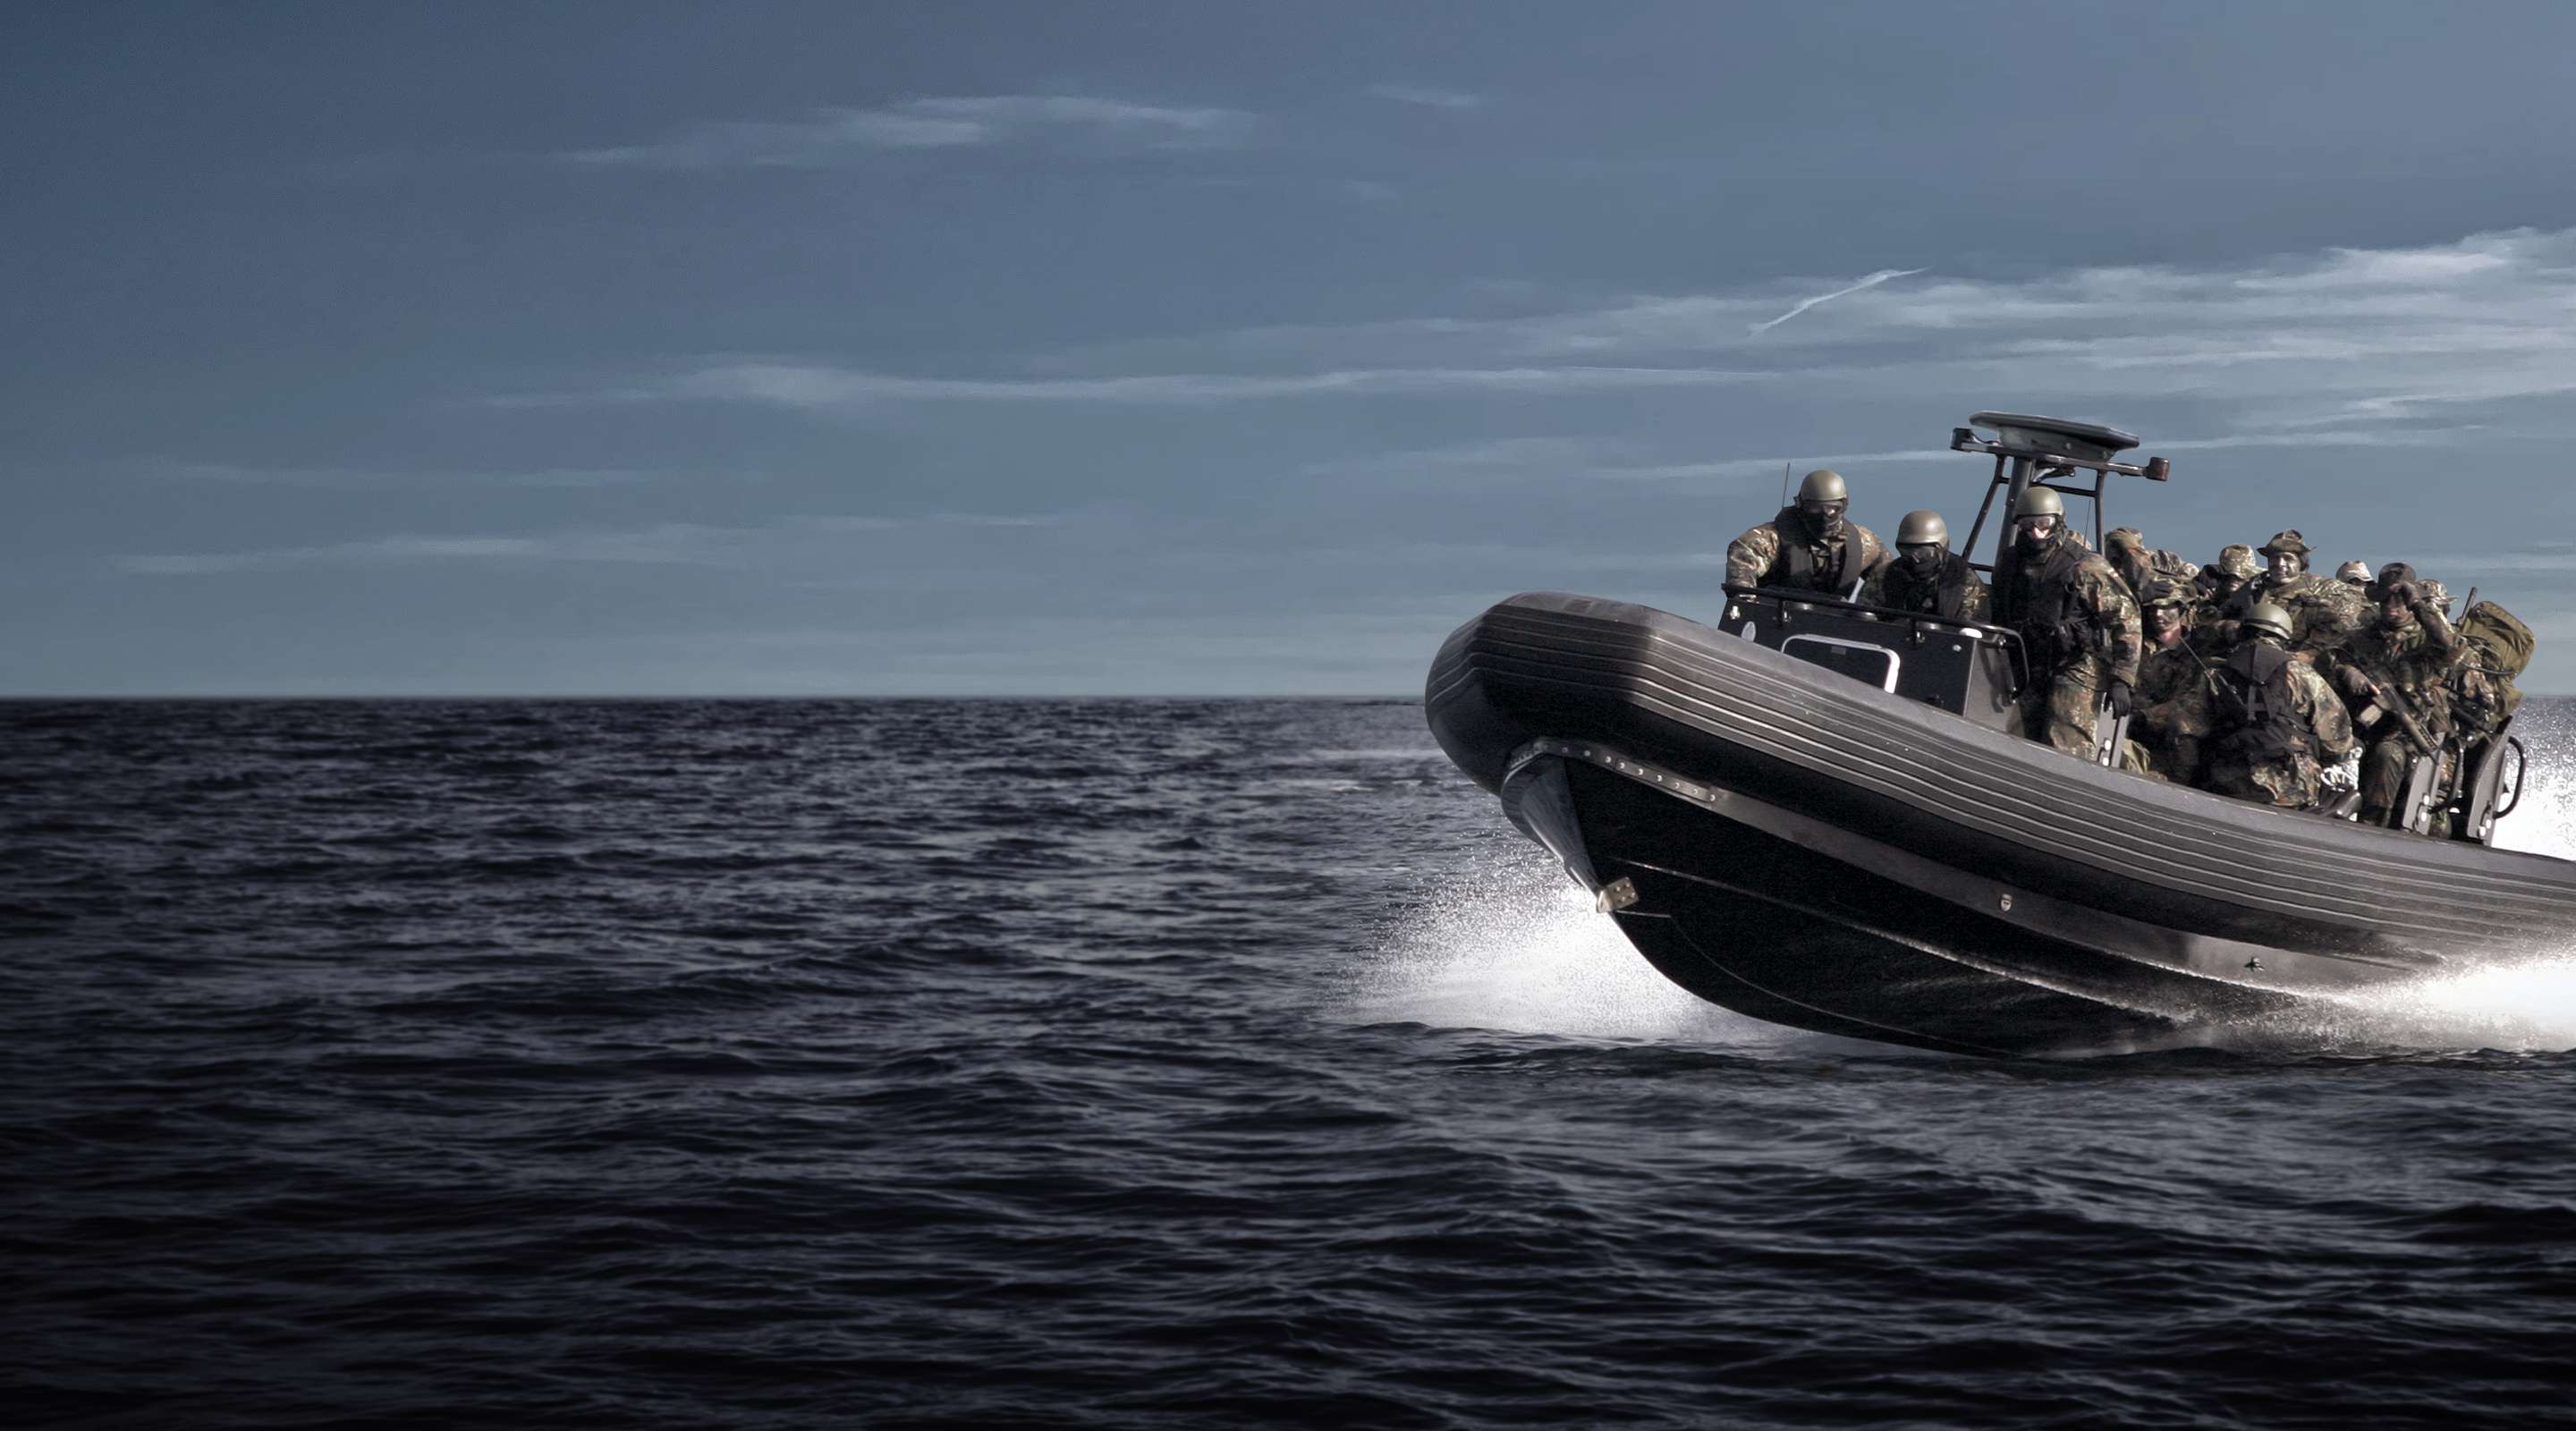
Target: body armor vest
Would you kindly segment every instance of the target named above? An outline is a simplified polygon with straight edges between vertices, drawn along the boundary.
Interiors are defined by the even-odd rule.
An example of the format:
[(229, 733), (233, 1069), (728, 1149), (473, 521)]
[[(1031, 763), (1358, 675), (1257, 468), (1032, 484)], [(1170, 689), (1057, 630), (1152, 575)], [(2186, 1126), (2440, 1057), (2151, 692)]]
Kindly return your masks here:
[(2026, 554), (2009, 541), (1994, 568), (1993, 605), (1998, 622), (2019, 631), (2035, 673), (2056, 670), (2092, 648), (2080, 613), (2072, 601), (2073, 578), (2086, 552), (2059, 533), (2043, 556), (2035, 581), (2027, 578)]
[(1885, 604), (1892, 608), (1959, 621), (1970, 572), (1969, 563), (1964, 556), (1952, 553), (1945, 556), (1930, 582), (1921, 581), (1910, 566), (1901, 561), (1889, 568), (1884, 578)]
[(1783, 538), (1779, 552), (1770, 569), (1763, 573), (1758, 585), (1835, 592), (1848, 588), (1850, 580), (1865, 569), (1859, 530), (1846, 520), (1839, 553), (1830, 569), (1820, 568), (1802, 514), (1794, 507), (1784, 509), (1773, 521)]
[(2260, 642), (2251, 642), (2234, 651), (2215, 673), (2217, 689), (2212, 711), (2220, 734), (2219, 749), (2237, 754), (2251, 764), (2269, 764), (2301, 754), (2312, 754), (2307, 726), (2295, 706), (2289, 672), (2293, 657), (2284, 649)]

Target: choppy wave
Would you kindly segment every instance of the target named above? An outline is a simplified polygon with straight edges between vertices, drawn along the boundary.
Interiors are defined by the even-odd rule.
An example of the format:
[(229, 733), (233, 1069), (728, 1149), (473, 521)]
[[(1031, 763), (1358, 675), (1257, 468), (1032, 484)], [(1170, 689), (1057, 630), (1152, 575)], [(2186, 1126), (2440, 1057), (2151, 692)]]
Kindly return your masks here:
[[(0, 1149), (10, 1157), (6, 1376), (20, 1423), (79, 1425), (1388, 1425), (2524, 1425), (2562, 1411), (2576, 1225), (2564, 1150), (2576, 1144), (2576, 968), (2564, 954), (2380, 996), (2232, 1047), (2029, 1064), (1918, 1056), (1764, 1027), (1673, 990), (1439, 756), (1406, 704), (1325, 702), (302, 703), (0, 705)], [(2564, 709), (2534, 703), (2536, 779), (2509, 843), (2576, 853)]]

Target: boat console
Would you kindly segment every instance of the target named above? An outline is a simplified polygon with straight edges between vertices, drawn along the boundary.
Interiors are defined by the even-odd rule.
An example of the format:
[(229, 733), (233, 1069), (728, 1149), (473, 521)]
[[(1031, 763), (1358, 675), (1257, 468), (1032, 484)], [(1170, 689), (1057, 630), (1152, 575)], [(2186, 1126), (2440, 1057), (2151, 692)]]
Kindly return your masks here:
[(2019, 735), (2022, 724), (2015, 698), (2027, 678), (2019, 637), (2001, 628), (1947, 622), (1921, 615), (1770, 590), (1730, 587), (1721, 629), (1755, 643), (1969, 719), (1979, 725)]

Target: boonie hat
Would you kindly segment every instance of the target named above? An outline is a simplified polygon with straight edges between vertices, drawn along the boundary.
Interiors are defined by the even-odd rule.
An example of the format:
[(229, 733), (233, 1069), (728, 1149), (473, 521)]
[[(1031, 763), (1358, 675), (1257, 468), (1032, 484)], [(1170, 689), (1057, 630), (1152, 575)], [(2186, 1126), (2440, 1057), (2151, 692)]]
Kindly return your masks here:
[(2311, 549), (2297, 529), (2288, 529), (2275, 534), (2259, 551), (2268, 556), (2285, 553), (2306, 556)]

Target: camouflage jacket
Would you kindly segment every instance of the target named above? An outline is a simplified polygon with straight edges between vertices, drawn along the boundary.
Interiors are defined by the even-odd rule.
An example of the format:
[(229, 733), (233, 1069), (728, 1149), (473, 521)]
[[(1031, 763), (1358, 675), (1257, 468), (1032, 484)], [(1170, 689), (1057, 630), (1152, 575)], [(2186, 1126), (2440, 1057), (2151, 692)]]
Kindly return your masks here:
[[(1851, 590), (1855, 582), (1875, 580), (1891, 562), (1891, 550), (1871, 530), (1846, 520), (1847, 538), (1828, 545), (1812, 538), (1795, 506), (1785, 508), (1774, 518), (1748, 530), (1728, 545), (1725, 583), (1731, 587), (1778, 587), (1840, 594)], [(1847, 572), (1847, 545), (1855, 542), (1861, 569)], [(1808, 578), (1799, 581), (1795, 570), (1804, 565)]]
[(2214, 730), (2207, 666), (2185, 641), (2168, 647), (2150, 646), (2143, 655), (2135, 694), (2131, 733), (2146, 749), (2151, 770), (2171, 780), (2190, 784), (2196, 777), (2201, 761), (2201, 746)]
[(2291, 718), (2306, 737), (2305, 747), (2277, 759), (2254, 759), (2222, 738), (2210, 760), (2209, 788), (2224, 794), (2259, 797), (2279, 806), (2305, 809), (2319, 804), (2323, 795), (2321, 766), (2339, 763), (2357, 747), (2343, 702), (2309, 662), (2293, 659), (2285, 667)]
[(1963, 554), (1948, 554), (1933, 581), (1922, 581), (1902, 558), (1890, 563), (1863, 599), (1877, 605), (1964, 623), (1984, 620), (1991, 606), (1990, 591)]
[(2393, 690), (2419, 725), (2436, 739), (2451, 728), (2448, 684), (2463, 646), (2447, 619), (2429, 601), (2418, 601), (2413, 620), (2393, 629), (2380, 625), (2375, 619), (2354, 634), (2341, 653), (2341, 665), (2354, 674), (2341, 679), (2350, 704), (2356, 711), (2371, 703), (2365, 682), (2376, 682)]
[(2217, 612), (2212, 637), (2234, 638), (2236, 623), (2259, 602), (2269, 600), (2286, 608), (2294, 625), (2289, 649), (2331, 662), (2331, 657), (2346, 644), (2353, 632), (2372, 618), (2370, 604), (2360, 590), (2340, 581), (2304, 573), (2276, 587), (2267, 576), (2246, 584)]
[(2493, 734), (2502, 724), (2507, 714), (2503, 694), (2496, 678), (2485, 669), (2474, 650), (2465, 641), (2447, 676), (2445, 694), (2454, 731), (2464, 738)]
[(2061, 535), (2037, 552), (2026, 554), (2009, 541), (1997, 562), (1993, 589), (1995, 621), (2019, 632), (2032, 662), (2035, 680), (2093, 658), (2104, 664), (2108, 680), (2136, 685), (2143, 643), (2141, 614), (2126, 584), (2106, 560), (2061, 530)]
[(2149, 707), (2198, 694), (2205, 700), (2207, 666), (2185, 641), (2170, 647), (2149, 646), (2143, 653), (2133, 701), (2142, 713)]

